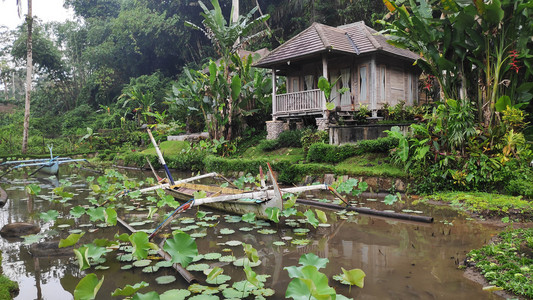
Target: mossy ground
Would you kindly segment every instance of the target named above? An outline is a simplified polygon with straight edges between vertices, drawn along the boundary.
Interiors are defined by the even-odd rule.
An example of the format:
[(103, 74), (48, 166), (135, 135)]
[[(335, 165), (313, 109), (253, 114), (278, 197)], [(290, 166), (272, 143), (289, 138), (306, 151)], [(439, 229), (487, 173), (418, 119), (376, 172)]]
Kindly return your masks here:
[(518, 295), (533, 298), (533, 228), (527, 229), (518, 229), (503, 231), (494, 242), (479, 249), (472, 250), (467, 256), (467, 265), (475, 267), (495, 289), (502, 288)]
[(498, 194), (477, 192), (443, 192), (425, 196), (423, 200), (432, 200), (446, 203), (461, 210), (479, 215), (485, 218), (502, 218), (505, 222), (514, 221), (533, 221), (533, 202), (524, 199), (520, 196), (511, 196)]

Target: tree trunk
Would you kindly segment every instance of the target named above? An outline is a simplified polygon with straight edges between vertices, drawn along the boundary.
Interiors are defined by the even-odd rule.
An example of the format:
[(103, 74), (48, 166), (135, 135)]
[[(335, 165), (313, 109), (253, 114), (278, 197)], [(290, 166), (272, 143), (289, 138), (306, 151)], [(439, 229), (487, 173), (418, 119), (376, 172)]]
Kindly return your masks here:
[(27, 40), (27, 58), (26, 81), (26, 89), (25, 106), (23, 135), (22, 148), (22, 152), (24, 155), (27, 151), (28, 135), (29, 128), (30, 108), (30, 104), (32, 84), (32, 24), (33, 20), (32, 15), (32, 0), (28, 0), (27, 28), (28, 33)]

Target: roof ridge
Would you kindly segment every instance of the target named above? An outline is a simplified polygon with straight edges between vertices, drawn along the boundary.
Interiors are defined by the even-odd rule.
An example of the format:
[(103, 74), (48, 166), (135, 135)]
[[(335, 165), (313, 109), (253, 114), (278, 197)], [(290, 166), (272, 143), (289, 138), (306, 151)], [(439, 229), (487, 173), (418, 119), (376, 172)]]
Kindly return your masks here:
[(347, 24), (337, 26), (336, 28), (341, 29), (343, 29), (355, 26), (359, 24), (361, 24), (366, 25), (364, 21), (362, 20), (360, 21), (354, 22)]
[(331, 44), (325, 35), (324, 30), (323, 32), (322, 24), (317, 23), (313, 23), (312, 27), (315, 27), (315, 29), (317, 32), (323, 44), (326, 49), (330, 49), (332, 48)]
[(366, 25), (363, 22), (363, 27), (364, 33), (369, 40), (376, 49), (379, 50), (383, 49), (383, 47), (375, 38), (372, 33), (368, 30)]
[(259, 60), (256, 64), (259, 64), (264, 60), (272, 55), (273, 55), (282, 49), (283, 49), (286, 44), (289, 44), (290, 41), (294, 40), (305, 33), (309, 31), (316, 26), (313, 25), (318, 24), (320, 24), (315, 22), (311, 25), (311, 26), (305, 29), (290, 39), (285, 42), (281, 44), (276, 48), (274, 49), (268, 54), (264, 57)]

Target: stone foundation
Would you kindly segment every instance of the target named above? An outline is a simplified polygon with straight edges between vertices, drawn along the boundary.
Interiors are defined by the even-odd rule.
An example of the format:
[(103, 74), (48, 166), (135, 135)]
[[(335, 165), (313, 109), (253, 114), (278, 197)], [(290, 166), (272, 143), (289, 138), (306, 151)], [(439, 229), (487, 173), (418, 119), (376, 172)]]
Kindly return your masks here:
[(285, 122), (281, 121), (266, 121), (267, 133), (267, 140), (271, 140), (276, 139), (278, 138), (280, 133), (289, 129), (289, 124)]
[(317, 130), (321, 131), (325, 131), (328, 130), (329, 125), (328, 123), (328, 119), (326, 118), (316, 118), (316, 120)]

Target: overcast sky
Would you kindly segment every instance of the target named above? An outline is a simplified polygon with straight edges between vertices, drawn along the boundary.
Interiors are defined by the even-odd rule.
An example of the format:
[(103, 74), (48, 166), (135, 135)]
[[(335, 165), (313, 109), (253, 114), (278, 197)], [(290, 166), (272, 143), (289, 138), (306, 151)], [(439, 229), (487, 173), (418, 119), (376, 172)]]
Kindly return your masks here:
[[(68, 18), (72, 19), (73, 12), (65, 9), (63, 6), (63, 0), (33, 0), (32, 2), (33, 10), (33, 15), (45, 22), (56, 21), (63, 21)], [(16, 4), (16, 0), (0, 0), (0, 26), (6, 26), (14, 30), (16, 27), (24, 22), (24, 15), (26, 15), (28, 10), (27, 5), (28, 1), (22, 0), (22, 14), (20, 19), (18, 16)]]

